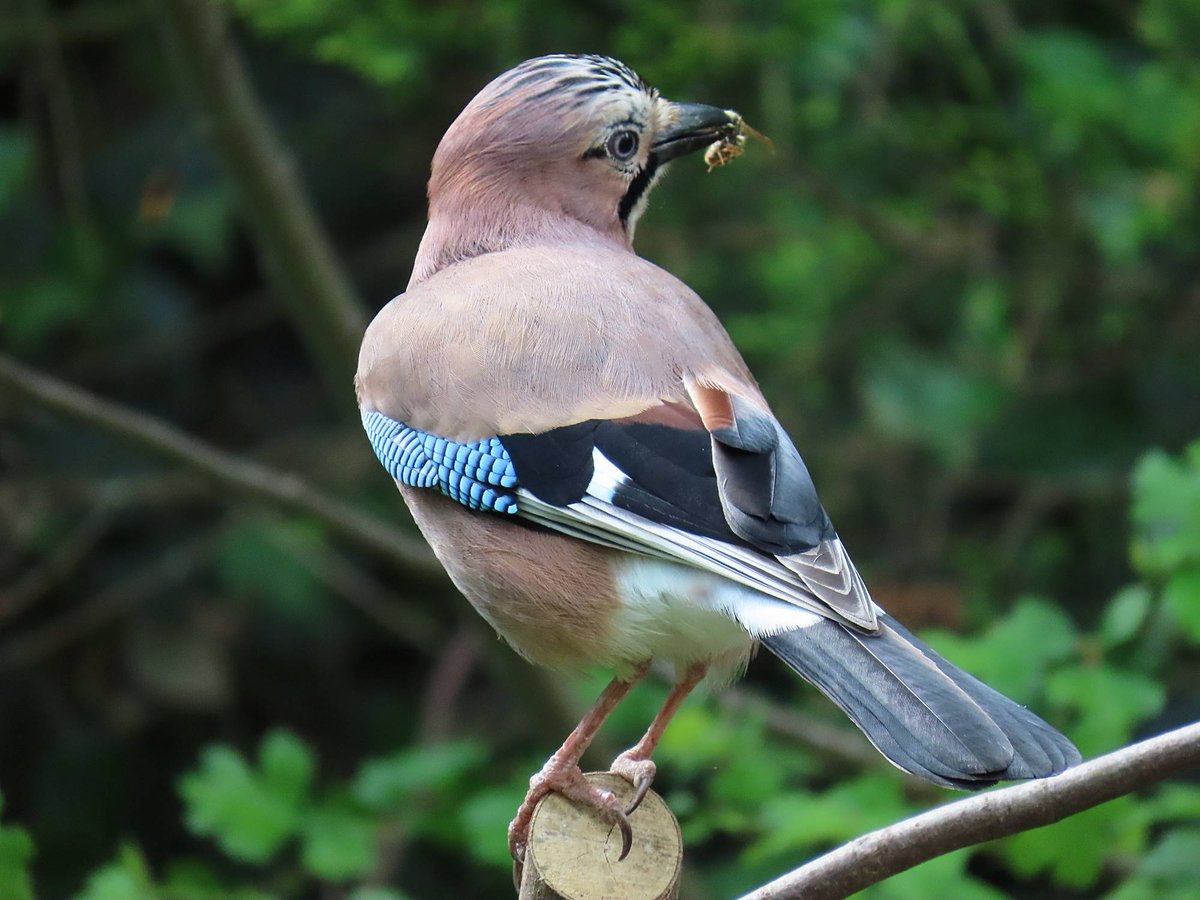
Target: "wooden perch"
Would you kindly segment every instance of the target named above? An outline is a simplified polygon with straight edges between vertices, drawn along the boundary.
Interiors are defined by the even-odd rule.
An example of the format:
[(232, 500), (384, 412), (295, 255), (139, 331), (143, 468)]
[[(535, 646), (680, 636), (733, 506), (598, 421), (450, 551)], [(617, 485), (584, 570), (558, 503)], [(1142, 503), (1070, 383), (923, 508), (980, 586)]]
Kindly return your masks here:
[[(519, 900), (676, 900), (682, 864), (682, 840), (678, 822), (659, 795), (651, 791), (629, 819), (633, 830), (633, 846), (626, 860), (618, 862), (621, 848), (620, 834), (591, 811), (579, 808), (558, 794), (549, 794), (537, 807), (532, 821), (523, 874), (520, 880)], [(589, 782), (613, 792), (625, 804), (632, 800), (633, 788), (624, 778), (607, 772), (586, 774)]]

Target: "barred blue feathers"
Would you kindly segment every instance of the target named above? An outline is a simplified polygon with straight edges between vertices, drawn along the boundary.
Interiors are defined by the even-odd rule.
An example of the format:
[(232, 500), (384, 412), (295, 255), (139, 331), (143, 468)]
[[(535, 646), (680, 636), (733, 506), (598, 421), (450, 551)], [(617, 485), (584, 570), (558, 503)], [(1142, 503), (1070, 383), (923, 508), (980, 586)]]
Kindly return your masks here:
[(460, 443), (420, 431), (377, 412), (364, 410), (362, 414), (363, 425), (378, 458), (393, 478), (405, 485), (422, 488), (434, 488), (471, 509), (513, 514), (517, 513), (517, 502), (511, 491), (517, 487), (517, 476), (509, 454), (499, 439), (494, 437), (468, 444)]

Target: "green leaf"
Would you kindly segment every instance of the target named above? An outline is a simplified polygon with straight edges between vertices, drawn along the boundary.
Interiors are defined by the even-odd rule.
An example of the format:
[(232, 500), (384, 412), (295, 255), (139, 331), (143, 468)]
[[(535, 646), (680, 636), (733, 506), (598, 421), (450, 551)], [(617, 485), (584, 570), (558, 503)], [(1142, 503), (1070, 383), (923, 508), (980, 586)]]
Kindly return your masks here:
[(156, 888), (148, 865), (141, 851), (133, 845), (126, 844), (121, 847), (116, 860), (98, 870), (89, 877), (82, 892), (78, 895), (77, 900), (159, 900), (161, 894)]
[(967, 865), (972, 849), (964, 849), (928, 861), (888, 879), (864, 892), (862, 897), (877, 900), (928, 900), (932, 898), (953, 898), (957, 900), (1002, 900), (1006, 895), (969, 876), (967, 872)]
[(709, 794), (715, 800), (726, 805), (756, 807), (779, 793), (783, 788), (783, 768), (773, 764), (763, 745), (749, 743), (742, 753), (733, 754), (718, 767), (709, 784)]
[(1194, 885), (1197, 874), (1197, 863), (1200, 859), (1200, 828), (1193, 827), (1170, 830), (1142, 859), (1137, 871), (1140, 875), (1159, 881)]
[(1141, 857), (1133, 877), (1107, 896), (1106, 900), (1190, 900), (1195, 897), (1196, 877), (1196, 862), (1200, 855), (1200, 829), (1194, 827), (1168, 830), (1157, 843)]
[(1053, 664), (1070, 657), (1076, 650), (1077, 632), (1071, 620), (1058, 606), (1039, 598), (1023, 598), (1002, 618), (994, 622), (982, 635), (972, 638), (941, 632), (932, 632), (926, 636), (930, 644), (941, 653), (997, 690), (1022, 703), (1030, 703), (1037, 698), (1047, 672)]
[(1019, 54), (1025, 76), (1024, 85), (1028, 104), (1041, 118), (1046, 130), (1041, 137), (1055, 153), (1065, 155), (1077, 152), (1098, 129), (1115, 124), (1123, 112), (1124, 95), (1122, 82), (1101, 44), (1081, 34), (1066, 30), (1029, 32), (1019, 41)]
[(1071, 736), (1085, 757), (1111, 751), (1127, 744), (1135, 728), (1139, 723), (1160, 712), (1165, 702), (1166, 694), (1162, 685), (1138, 673), (1115, 669), (1105, 665), (1082, 665), (1065, 668), (1052, 675), (1047, 686), (1047, 695), (1052, 702), (1076, 710), (1077, 722), (1070, 730)]
[[(13, 826), (0, 826), (0, 900), (33, 900), (34, 894), (32, 881), (29, 871), (29, 867), (35, 853), (34, 842), (25, 829)], [(3, 797), (0, 793), (0, 812), (3, 808)]]
[(966, 463), (978, 434), (1000, 411), (1005, 396), (998, 386), (982, 375), (970, 373), (946, 360), (922, 354), (910, 348), (894, 347), (877, 353), (870, 366), (863, 388), (864, 402), (875, 426), (886, 436), (928, 447), (946, 464), (954, 465)]
[(315, 763), (309, 750), (294, 736), (285, 732), (274, 732), (263, 740), (260, 750), (260, 772), (256, 772), (235, 750), (223, 745), (209, 747), (203, 752), (199, 769), (181, 779), (180, 792), (185, 804), (187, 827), (195, 834), (212, 838), (233, 858), (250, 862), (264, 862), (270, 859), (298, 829), (310, 786)]
[(1102, 616), (1099, 628), (1100, 637), (1106, 647), (1116, 647), (1126, 642), (1135, 636), (1145, 622), (1151, 610), (1153, 599), (1150, 591), (1144, 584), (1134, 584), (1121, 588), (1109, 603)]
[(376, 866), (377, 830), (374, 821), (360, 813), (345, 808), (330, 807), (316, 810), (307, 818), (303, 826), (301, 858), (305, 868), (319, 878), (332, 881), (338, 881), (369, 874)]
[(459, 807), (459, 817), (463, 845), (474, 858), (483, 863), (506, 870), (511, 868), (512, 861), (507, 844), (507, 826), (525, 795), (526, 786), (515, 782), (507, 787), (488, 789), (477, 793)]
[(316, 768), (316, 761), (310, 749), (295, 734), (282, 730), (275, 730), (265, 736), (260, 746), (259, 757), (260, 765), (266, 785), (278, 796), (297, 806), (306, 801)]
[(768, 857), (825, 847), (901, 819), (913, 811), (904, 799), (900, 780), (891, 776), (871, 774), (835, 786), (820, 794), (797, 792), (780, 793), (763, 804), (761, 815), (763, 835), (745, 851), (744, 860), (750, 864)]
[(1105, 896), (1105, 900), (1195, 900), (1195, 884), (1191, 883), (1170, 887), (1145, 878), (1140, 878), (1135, 876)]
[(1168, 783), (1160, 786), (1156, 792), (1144, 800), (1140, 808), (1148, 823), (1181, 822), (1193, 822), (1200, 821), (1200, 785), (1175, 783)]
[[(659, 758), (670, 763), (684, 774), (691, 774), (717, 763), (730, 759), (739, 741), (737, 730), (731, 727), (727, 719), (717, 715), (710, 709), (697, 704), (683, 707), (675, 716), (660, 743), (658, 753)], [(755, 733), (762, 729), (756, 724)]]
[(1132, 550), (1133, 562), (1146, 574), (1169, 574), (1186, 565), (1200, 564), (1200, 441), (1191, 445), (1180, 458), (1174, 458), (1156, 449), (1142, 457), (1133, 474), (1133, 505), (1132, 514), (1135, 531)]
[(1163, 604), (1173, 616), (1189, 639), (1194, 643), (1200, 644), (1200, 566), (1193, 568), (1188, 568), (1173, 575), (1167, 583), (1163, 592)]
[(1004, 840), (1001, 845), (1004, 855), (1014, 872), (1027, 878), (1049, 872), (1058, 884), (1075, 889), (1087, 888), (1097, 881), (1109, 856), (1138, 855), (1145, 843), (1146, 829), (1136, 820), (1136, 799), (1126, 796), (1078, 814), (1055, 824), (1019, 834)]
[(477, 742), (462, 741), (406, 749), (390, 756), (369, 761), (363, 764), (352, 785), (352, 793), (358, 801), (373, 810), (404, 810), (417, 793), (436, 793), (445, 790), (463, 775), (481, 765), (487, 756), (485, 748)]
[(163, 900), (278, 900), (274, 896), (250, 886), (230, 886), (221, 882), (211, 868), (201, 862), (188, 859), (172, 860), (168, 865), (159, 896)]
[(88, 311), (91, 292), (82, 280), (71, 272), (54, 272), (32, 279), (10, 292), (11, 299), (0, 305), (0, 324), (5, 330), (6, 338), (22, 348), (35, 349), (45, 344), (56, 331), (82, 321)]

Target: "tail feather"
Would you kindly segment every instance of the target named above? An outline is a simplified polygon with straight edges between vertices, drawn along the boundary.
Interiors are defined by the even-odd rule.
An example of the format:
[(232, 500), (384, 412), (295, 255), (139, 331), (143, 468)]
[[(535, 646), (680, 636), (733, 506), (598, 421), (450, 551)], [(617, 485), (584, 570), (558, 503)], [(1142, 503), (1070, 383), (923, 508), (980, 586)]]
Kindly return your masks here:
[(1003, 776), (1007, 779), (1039, 778), (1058, 773), (1081, 762), (1082, 758), (1077, 748), (1063, 735), (1027, 708), (1016, 703), (970, 674), (954, 666), (889, 615), (881, 619), (901, 637), (921, 652), (989, 714), (1013, 743), (1016, 755)]
[(1004, 779), (1044, 777), (1079, 762), (1079, 753), (1068, 740), (1036, 716), (948, 662), (885, 614), (876, 633), (864, 633), (829, 620), (761, 639), (766, 647), (835, 702), (894, 765), (935, 783), (954, 788), (980, 788)]

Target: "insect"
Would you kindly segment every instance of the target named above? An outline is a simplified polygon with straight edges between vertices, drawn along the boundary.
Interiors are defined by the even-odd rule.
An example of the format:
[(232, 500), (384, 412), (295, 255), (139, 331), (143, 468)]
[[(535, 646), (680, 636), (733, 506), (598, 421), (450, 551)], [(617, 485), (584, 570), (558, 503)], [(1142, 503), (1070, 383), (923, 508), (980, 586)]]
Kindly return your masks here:
[(717, 168), (724, 166), (744, 153), (747, 136), (751, 137), (773, 149), (773, 143), (768, 137), (749, 126), (739, 114), (732, 110), (726, 111), (735, 118), (735, 126), (722, 134), (720, 138), (706, 148), (703, 157), (710, 173)]

